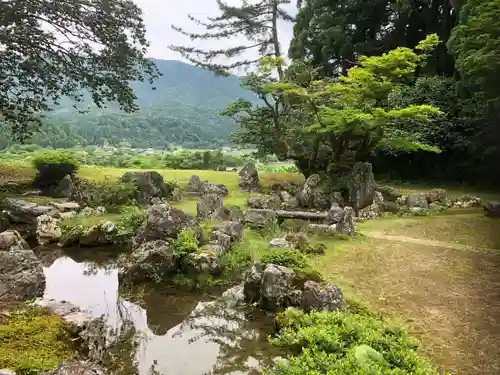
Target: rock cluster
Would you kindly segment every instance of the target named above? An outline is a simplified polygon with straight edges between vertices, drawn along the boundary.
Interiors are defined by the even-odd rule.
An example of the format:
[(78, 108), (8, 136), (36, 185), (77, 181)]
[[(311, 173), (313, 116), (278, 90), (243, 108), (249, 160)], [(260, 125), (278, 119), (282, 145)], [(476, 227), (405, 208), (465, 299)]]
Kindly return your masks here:
[(246, 303), (255, 303), (260, 307), (266, 310), (274, 311), (288, 307), (299, 307), (307, 311), (315, 310), (322, 311), (334, 311), (345, 308), (345, 302), (341, 290), (332, 284), (322, 283), (310, 280), (303, 281), (299, 280), (294, 270), (286, 267), (272, 264), (268, 264), (264, 267), (256, 262), (252, 267), (245, 280), (244, 285), (244, 295)]

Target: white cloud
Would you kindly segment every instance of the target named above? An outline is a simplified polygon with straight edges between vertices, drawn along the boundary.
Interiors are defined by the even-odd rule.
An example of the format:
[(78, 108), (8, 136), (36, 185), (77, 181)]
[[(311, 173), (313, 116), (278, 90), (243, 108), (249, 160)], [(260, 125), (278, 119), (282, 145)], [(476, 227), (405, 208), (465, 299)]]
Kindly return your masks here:
[[(173, 24), (191, 32), (204, 31), (188, 19), (188, 14), (200, 19), (205, 19), (205, 17), (218, 15), (218, 8), (215, 0), (177, 0), (169, 4), (169, 1), (161, 0), (134, 0), (142, 8), (144, 20), (146, 25), (148, 38), (151, 43), (149, 50), (149, 55), (156, 58), (178, 60), (182, 60), (181, 56), (167, 47), (170, 45), (193, 45), (191, 41), (171, 28), (172, 23)], [(220, 48), (241, 44), (244, 39), (236, 39), (232, 40), (214, 40), (199, 42), (194, 46), (205, 49)], [(281, 22), (279, 30), (282, 47), (282, 53), (286, 56), (292, 35), (292, 30), (293, 26), (291, 22)], [(295, 4), (295, 0), (293, 3), (286, 6), (286, 10), (294, 14), (296, 13)], [(239, 4), (241, 0), (226, 0), (230, 4)]]

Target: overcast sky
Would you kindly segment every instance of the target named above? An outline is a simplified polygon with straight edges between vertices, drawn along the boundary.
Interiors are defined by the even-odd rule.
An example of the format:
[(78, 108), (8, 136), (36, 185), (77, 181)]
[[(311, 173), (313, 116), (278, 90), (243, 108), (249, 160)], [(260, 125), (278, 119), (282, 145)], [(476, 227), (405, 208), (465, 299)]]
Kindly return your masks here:
[[(168, 49), (168, 45), (192, 45), (189, 39), (178, 33), (171, 28), (172, 23), (188, 31), (202, 31), (188, 19), (188, 13), (197, 18), (203, 19), (207, 16), (212, 16), (217, 15), (218, 8), (215, 0), (176, 0), (172, 1), (158, 0), (134, 0), (143, 10), (145, 23), (147, 28), (148, 38), (151, 43), (149, 53), (150, 57), (165, 59), (182, 60), (179, 54)], [(292, 23), (280, 23), (280, 37), (283, 52), (286, 56), (288, 50), (288, 46), (292, 35)], [(195, 46), (206, 49), (226, 47), (237, 44), (227, 40), (225, 41), (207, 41)], [(295, 14), (295, 4), (290, 4), (285, 9)], [(239, 4), (241, 0), (225, 0), (229, 4)]]

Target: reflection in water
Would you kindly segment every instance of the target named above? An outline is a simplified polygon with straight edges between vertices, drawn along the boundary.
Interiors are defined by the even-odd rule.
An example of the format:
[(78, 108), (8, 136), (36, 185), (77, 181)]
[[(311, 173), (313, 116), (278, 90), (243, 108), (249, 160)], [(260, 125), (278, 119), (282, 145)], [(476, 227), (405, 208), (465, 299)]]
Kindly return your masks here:
[(253, 369), (257, 369), (263, 364), (268, 364), (272, 349), (266, 339), (268, 325), (262, 317), (254, 317), (243, 311), (236, 310), (217, 302), (199, 302), (202, 298), (198, 295), (184, 295), (170, 291), (153, 292), (145, 296), (146, 310), (118, 297), (118, 277), (116, 269), (96, 267), (94, 263), (83, 262), (79, 263), (68, 257), (60, 257), (44, 270), (47, 279), (45, 297), (70, 302), (79, 306), (95, 316), (105, 316), (110, 326), (118, 329), (124, 318), (130, 319), (141, 334), (137, 357), (140, 374), (147, 374), (152, 364), (156, 362), (155, 369), (162, 374), (190, 375), (217, 374), (251, 374)]

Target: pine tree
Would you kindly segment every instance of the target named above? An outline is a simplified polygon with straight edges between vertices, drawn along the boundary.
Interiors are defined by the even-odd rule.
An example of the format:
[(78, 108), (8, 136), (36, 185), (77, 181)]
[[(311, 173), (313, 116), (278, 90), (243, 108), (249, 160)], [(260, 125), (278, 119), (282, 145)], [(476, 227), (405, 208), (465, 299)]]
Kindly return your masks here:
[[(215, 17), (208, 17), (206, 22), (189, 15), (189, 19), (198, 25), (205, 27), (207, 33), (190, 33), (179, 27), (172, 25), (173, 29), (193, 40), (217, 40), (242, 36), (247, 39), (246, 43), (223, 49), (204, 50), (193, 47), (170, 45), (170, 49), (178, 52), (185, 58), (194, 64), (222, 75), (228, 75), (231, 70), (242, 67), (247, 67), (257, 63), (263, 57), (281, 57), (282, 53), (278, 33), (278, 20), (293, 21), (292, 17), (282, 9), (282, 5), (291, 3), (291, 0), (262, 0), (254, 1), (242, 0), (241, 6), (231, 6), (220, 0), (216, 0), (221, 15)], [(255, 58), (244, 58), (240, 55), (249, 52), (256, 52)], [(278, 77), (283, 78), (283, 71), (281, 66), (277, 66)], [(227, 63), (215, 61), (220, 59), (226, 59)], [(241, 59), (234, 60), (237, 56)]]

